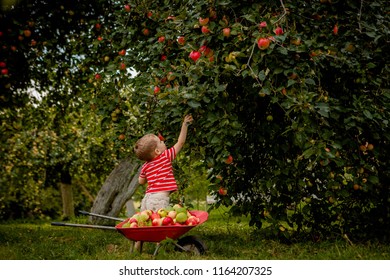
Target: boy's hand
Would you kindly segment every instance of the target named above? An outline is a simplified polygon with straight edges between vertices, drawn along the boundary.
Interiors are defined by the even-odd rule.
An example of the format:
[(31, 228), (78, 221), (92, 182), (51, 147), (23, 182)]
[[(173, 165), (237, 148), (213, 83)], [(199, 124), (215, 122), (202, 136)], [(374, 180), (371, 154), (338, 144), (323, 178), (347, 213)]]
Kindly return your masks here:
[(184, 119), (184, 122), (186, 126), (189, 126), (193, 121), (192, 115), (186, 115)]

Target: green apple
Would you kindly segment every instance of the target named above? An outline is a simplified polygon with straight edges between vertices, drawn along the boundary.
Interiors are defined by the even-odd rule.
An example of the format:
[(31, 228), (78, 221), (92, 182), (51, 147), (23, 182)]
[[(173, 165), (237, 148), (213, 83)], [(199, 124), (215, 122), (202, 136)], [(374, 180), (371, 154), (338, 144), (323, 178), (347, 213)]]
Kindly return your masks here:
[(157, 212), (160, 216), (162, 218), (166, 216), (167, 216), (168, 213), (167, 212), (164, 208), (160, 208)]
[(179, 212), (181, 213), (177, 213), (176, 218), (176, 222), (180, 223), (181, 224), (185, 223), (187, 219), (187, 213), (185, 212)]

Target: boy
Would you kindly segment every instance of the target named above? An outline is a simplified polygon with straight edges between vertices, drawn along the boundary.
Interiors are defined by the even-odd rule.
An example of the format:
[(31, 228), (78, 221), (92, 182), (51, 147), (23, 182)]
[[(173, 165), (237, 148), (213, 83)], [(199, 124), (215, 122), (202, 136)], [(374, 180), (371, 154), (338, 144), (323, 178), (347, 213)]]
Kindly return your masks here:
[(191, 115), (186, 115), (183, 121), (177, 143), (171, 148), (167, 149), (163, 140), (160, 140), (158, 136), (152, 134), (148, 134), (144, 136), (136, 142), (134, 149), (137, 157), (145, 162), (141, 169), (141, 172), (139, 178), (139, 183), (142, 184), (148, 183), (145, 196), (141, 203), (141, 211), (146, 210), (151, 210), (156, 211), (169, 205), (169, 195), (178, 189), (174, 176), (171, 162), (175, 159), (177, 154), (179, 153), (186, 141), (188, 126), (192, 123), (193, 119)]

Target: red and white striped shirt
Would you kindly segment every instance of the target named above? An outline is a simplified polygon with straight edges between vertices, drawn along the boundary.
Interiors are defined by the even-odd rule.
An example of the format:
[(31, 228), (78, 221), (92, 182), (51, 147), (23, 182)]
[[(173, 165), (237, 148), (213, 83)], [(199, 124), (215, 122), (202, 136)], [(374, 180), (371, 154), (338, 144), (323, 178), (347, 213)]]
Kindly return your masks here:
[(145, 163), (141, 169), (140, 178), (146, 178), (148, 185), (145, 193), (151, 193), (165, 191), (175, 191), (178, 189), (176, 181), (173, 174), (173, 170), (171, 162), (176, 158), (176, 152), (173, 146), (172, 148), (166, 150), (158, 156), (152, 160)]

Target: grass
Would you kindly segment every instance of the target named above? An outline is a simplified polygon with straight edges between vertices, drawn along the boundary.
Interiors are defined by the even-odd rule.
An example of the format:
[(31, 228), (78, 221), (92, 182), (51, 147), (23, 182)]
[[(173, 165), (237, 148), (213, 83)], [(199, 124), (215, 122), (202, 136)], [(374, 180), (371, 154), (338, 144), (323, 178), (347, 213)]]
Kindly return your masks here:
[[(174, 246), (168, 242), (159, 250), (156, 258), (152, 255), (156, 245), (152, 243), (145, 243), (143, 253), (130, 252), (131, 242), (119, 233), (113, 230), (107, 230), (67, 227), (52, 227), (49, 222), (32, 222), (20, 221), (0, 224), (0, 259), (5, 260), (117, 260), (134, 259), (138, 260), (163, 259), (177, 259), (188, 260), (192, 259), (209, 260), (237, 259), (242, 260), (384, 260), (390, 259), (390, 245), (379, 243), (349, 244), (343, 239), (314, 243), (310, 241), (300, 243), (286, 244), (273, 240), (267, 239), (263, 236), (249, 227), (246, 220), (228, 219), (222, 210), (213, 210), (210, 214), (208, 221), (201, 225), (192, 229), (187, 235), (195, 235), (201, 238), (208, 248), (207, 253), (201, 256), (196, 256), (178, 252), (174, 250)], [(86, 219), (79, 218), (71, 223), (86, 223)]]

